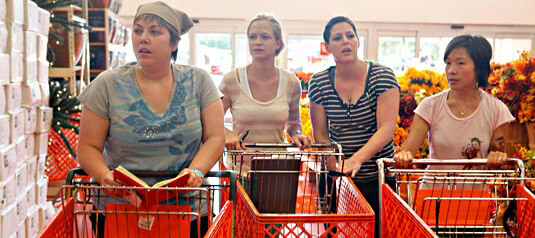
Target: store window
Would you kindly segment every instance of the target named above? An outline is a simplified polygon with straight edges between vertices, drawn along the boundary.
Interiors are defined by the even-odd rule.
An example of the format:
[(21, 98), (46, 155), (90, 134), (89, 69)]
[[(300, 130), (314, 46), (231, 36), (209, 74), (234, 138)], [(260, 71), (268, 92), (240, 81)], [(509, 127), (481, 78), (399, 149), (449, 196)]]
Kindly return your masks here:
[(223, 33), (195, 33), (195, 65), (205, 70), (210, 74), (216, 85), (219, 85), (225, 73), (229, 72), (232, 68), (232, 49), (231, 34)]
[[(323, 40), (322, 36), (308, 35), (290, 35), (288, 41), (287, 50), (288, 48), (288, 69), (292, 72), (318, 72), (323, 70), (330, 66), (335, 64), (334, 59), (331, 55), (326, 56), (320, 54), (321, 50), (321, 44)], [(357, 52), (359, 59), (364, 59), (365, 40), (366, 40), (364, 36), (359, 36), (360, 46)]]
[(531, 39), (524, 39), (502, 38), (496, 38), (495, 41), (494, 61), (497, 63), (506, 63), (514, 60), (518, 60), (519, 55), (523, 51), (527, 51), (531, 49), (532, 42)]
[(235, 57), (235, 67), (242, 67), (247, 65), (251, 63), (252, 62), (252, 58), (249, 52), (248, 45), (248, 40), (246, 34), (236, 34), (235, 37), (236, 52)]
[(416, 37), (402, 37), (404, 36), (396, 37), (386, 36), (382, 36), (378, 38), (378, 63), (382, 64), (391, 68), (395, 71), (396, 75), (402, 75), (406, 69), (416, 64), (417, 62), (415, 58), (416, 49), (415, 45), (416, 41)]
[(419, 70), (423, 70), (428, 69), (438, 72), (445, 72), (445, 66), (443, 59), (447, 44), (451, 41), (452, 37), (420, 37), (419, 54), (419, 59), (414, 66)]
[(180, 64), (189, 65), (190, 63), (190, 44), (189, 33), (185, 33), (187, 34), (182, 35), (180, 40), (178, 44), (177, 54), (177, 58), (175, 62), (175, 63)]

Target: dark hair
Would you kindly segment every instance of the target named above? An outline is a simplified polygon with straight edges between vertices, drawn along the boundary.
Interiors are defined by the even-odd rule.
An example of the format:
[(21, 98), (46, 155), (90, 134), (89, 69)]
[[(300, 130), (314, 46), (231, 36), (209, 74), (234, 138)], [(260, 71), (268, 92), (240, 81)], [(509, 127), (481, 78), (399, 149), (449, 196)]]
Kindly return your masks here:
[[(180, 36), (177, 30), (170, 24), (162, 18), (156, 15), (147, 13), (148, 14), (143, 14), (134, 19), (134, 24), (141, 19), (142, 19), (147, 22), (149, 22), (156, 21), (159, 26), (164, 28), (167, 29), (170, 35), (170, 44), (173, 45), (177, 45), (180, 40)], [(175, 62), (177, 57), (177, 53), (178, 49), (177, 49), (171, 53), (171, 62)]]
[(345, 22), (349, 24), (352, 28), (354, 32), (358, 39), (358, 35), (356, 29), (356, 28), (352, 20), (351, 20), (347, 17), (342, 16), (338, 16), (329, 20), (329, 21), (326, 25), (323, 32), (323, 38), (326, 43), (329, 43), (329, 40), (331, 35), (331, 31), (334, 26), (334, 25)]
[(489, 74), (491, 73), (490, 62), (492, 55), (492, 49), (490, 43), (483, 37), (479, 35), (462, 35), (454, 38), (448, 43), (444, 56), (444, 62), (448, 58), (449, 54), (454, 50), (458, 48), (464, 48), (474, 63), (474, 67), (476, 75), (476, 79), (479, 87), (487, 87)]
[(281, 40), (282, 43), (280, 48), (277, 49), (275, 53), (276, 53), (277, 57), (284, 47), (284, 41), (282, 41), (282, 28), (280, 23), (273, 15), (267, 14), (260, 14), (254, 17), (250, 22), (247, 28), (247, 36), (249, 36), (249, 30), (252, 24), (257, 21), (261, 21), (263, 20), (269, 22), (273, 28), (273, 33), (276, 41)]

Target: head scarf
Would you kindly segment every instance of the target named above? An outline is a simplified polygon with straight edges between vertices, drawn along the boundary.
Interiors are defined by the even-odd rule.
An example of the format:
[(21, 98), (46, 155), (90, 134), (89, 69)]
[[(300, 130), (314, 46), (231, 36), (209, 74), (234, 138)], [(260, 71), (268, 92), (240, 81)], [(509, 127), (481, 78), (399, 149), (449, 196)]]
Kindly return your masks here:
[(179, 10), (175, 9), (171, 7), (165, 3), (160, 1), (156, 1), (158, 2), (153, 2), (140, 5), (138, 8), (134, 19), (143, 14), (152, 14), (162, 18), (163, 19), (178, 31), (179, 35), (185, 34), (193, 25), (192, 21), (187, 14)]

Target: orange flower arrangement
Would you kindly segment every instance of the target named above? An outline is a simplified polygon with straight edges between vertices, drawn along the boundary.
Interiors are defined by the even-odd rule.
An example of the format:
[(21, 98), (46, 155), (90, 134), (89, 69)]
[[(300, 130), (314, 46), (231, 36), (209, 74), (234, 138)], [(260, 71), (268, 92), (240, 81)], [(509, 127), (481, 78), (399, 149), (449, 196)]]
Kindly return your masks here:
[(490, 64), (493, 72), (489, 77), (489, 82), (490, 86), (486, 90), (491, 94), (504, 102), (508, 107), (511, 112), (521, 124), (528, 121), (535, 121), (535, 57), (530, 57), (532, 51), (524, 51), (520, 56), (518, 61), (514, 61), (503, 65), (497, 64)]

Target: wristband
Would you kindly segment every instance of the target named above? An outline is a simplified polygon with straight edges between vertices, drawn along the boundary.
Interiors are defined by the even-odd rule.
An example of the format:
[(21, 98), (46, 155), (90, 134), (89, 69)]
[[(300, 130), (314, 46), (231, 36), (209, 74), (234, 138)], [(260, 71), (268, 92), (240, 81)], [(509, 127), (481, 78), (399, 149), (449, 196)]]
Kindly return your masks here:
[(188, 168), (193, 171), (200, 177), (202, 178), (200, 179), (204, 179), (204, 175), (203, 174), (199, 169), (195, 168)]

